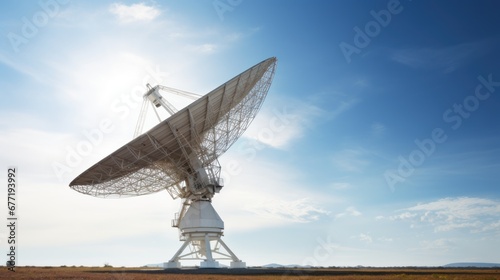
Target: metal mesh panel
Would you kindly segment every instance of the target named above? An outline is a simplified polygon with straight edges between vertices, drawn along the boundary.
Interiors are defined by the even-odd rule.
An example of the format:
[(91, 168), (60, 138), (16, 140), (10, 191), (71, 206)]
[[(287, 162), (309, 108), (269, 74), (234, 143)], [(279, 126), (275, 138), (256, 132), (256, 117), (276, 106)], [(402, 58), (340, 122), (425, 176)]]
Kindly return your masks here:
[(187, 198), (197, 190), (188, 189), (186, 182), (196, 169), (193, 159), (205, 170), (209, 178), (208, 184), (222, 184), (220, 178), (220, 167), (217, 158), (226, 151), (237, 140), (250, 124), (259, 110), (267, 94), (275, 72), (276, 58), (270, 58), (247, 70), (196, 101), (130, 142), (87, 170), (70, 183), (71, 188), (79, 192), (97, 197), (134, 196), (149, 194), (166, 189), (173, 198)]

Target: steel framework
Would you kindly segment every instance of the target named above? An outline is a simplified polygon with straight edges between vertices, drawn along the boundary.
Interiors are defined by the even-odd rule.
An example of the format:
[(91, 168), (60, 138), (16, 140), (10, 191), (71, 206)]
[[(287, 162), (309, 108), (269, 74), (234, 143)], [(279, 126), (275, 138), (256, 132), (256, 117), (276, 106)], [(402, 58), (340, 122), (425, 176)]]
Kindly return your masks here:
[(121, 196), (137, 196), (167, 190), (173, 198), (188, 198), (193, 194), (200, 196), (203, 188), (189, 189), (186, 183), (197, 169), (203, 168), (213, 171), (208, 174), (212, 184), (220, 181), (220, 167), (217, 160), (240, 136), (250, 124), (259, 110), (271, 84), (276, 65), (276, 58), (271, 58), (260, 63), (244, 72), (197, 100), (187, 107), (177, 112), (145, 133), (137, 137), (81, 174), (70, 183), (71, 188), (79, 192), (98, 197)]
[[(222, 241), (223, 223), (213, 209), (215, 216), (210, 218), (215, 225), (222, 223), (222, 227), (218, 226), (207, 228), (200, 225), (194, 232), (183, 228), (183, 221), (198, 224), (200, 218), (183, 218), (192, 208), (193, 203), (211, 202), (212, 197), (221, 190), (224, 184), (220, 175), (221, 168), (218, 159), (241, 135), (251, 123), (259, 110), (269, 90), (276, 68), (276, 58), (272, 57), (259, 63), (178, 111), (160, 94), (160, 90), (165, 90), (194, 99), (197, 95), (159, 85), (152, 87), (148, 85), (148, 90), (144, 96), (145, 101), (149, 100), (155, 107), (161, 106), (172, 115), (148, 131), (136, 137), (128, 143), (91, 167), (72, 181), (70, 187), (81, 193), (98, 197), (120, 197), (145, 195), (166, 189), (173, 199), (182, 198), (181, 209), (172, 222), (172, 226), (179, 228), (181, 238), (185, 243), (179, 252), (171, 261), (176, 267), (187, 242), (199, 250), (188, 256), (205, 256), (209, 266), (216, 265), (211, 252), (219, 253), (217, 243), (223, 246), (229, 254), (221, 255), (231, 257), (236, 268), (243, 265)], [(135, 134), (141, 132), (147, 102), (144, 101)], [(215, 240), (216, 245), (213, 250), (209, 245), (204, 250), (196, 244), (209, 244)]]

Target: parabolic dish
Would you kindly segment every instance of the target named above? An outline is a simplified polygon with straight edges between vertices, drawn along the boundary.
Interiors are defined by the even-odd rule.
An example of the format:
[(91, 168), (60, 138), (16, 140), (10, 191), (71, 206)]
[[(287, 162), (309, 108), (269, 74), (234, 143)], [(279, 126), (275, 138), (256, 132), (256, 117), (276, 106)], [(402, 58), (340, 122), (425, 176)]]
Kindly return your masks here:
[(210, 165), (234, 143), (246, 129), (254, 118), (267, 94), (274, 75), (277, 59), (272, 57), (257, 64), (218, 87), (131, 141), (94, 165), (78, 176), (70, 183), (70, 187), (79, 192), (97, 197), (120, 196), (136, 196), (148, 194), (168, 189), (170, 193), (175, 198), (180, 195), (171, 192), (172, 187), (183, 183), (188, 175), (197, 168), (190, 159), (195, 155), (204, 167)]

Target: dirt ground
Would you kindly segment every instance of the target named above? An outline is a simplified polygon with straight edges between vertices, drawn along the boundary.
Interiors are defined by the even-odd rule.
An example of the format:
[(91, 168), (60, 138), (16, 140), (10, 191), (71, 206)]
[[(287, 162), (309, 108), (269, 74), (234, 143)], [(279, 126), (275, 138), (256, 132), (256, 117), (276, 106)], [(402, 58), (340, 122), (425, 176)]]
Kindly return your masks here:
[(0, 279), (75, 279), (124, 280), (135, 279), (139, 280), (146, 279), (169, 279), (176, 280), (187, 279), (191, 280), (226, 279), (264, 280), (277, 279), (283, 280), (290, 279), (309, 279), (313, 280), (326, 279), (353, 280), (392, 279), (419, 280), (423, 279), (478, 280), (500, 280), (500, 269), (462, 269), (434, 268), (430, 269), (422, 268), (335, 268), (313, 269), (265, 269), (259, 268), (237, 269), (180, 269), (170, 270), (135, 268), (69, 267), (17, 267), (15, 272), (10, 272), (5, 266), (0, 268)]

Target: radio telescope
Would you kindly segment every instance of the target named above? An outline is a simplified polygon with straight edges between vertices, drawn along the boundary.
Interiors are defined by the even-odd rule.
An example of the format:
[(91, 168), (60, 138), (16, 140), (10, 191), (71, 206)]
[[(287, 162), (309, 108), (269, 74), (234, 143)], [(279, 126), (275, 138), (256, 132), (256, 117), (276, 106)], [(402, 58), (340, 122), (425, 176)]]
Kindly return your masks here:
[[(152, 87), (148, 84), (148, 90), (144, 95), (144, 100), (135, 132), (135, 138), (76, 177), (70, 184), (71, 188), (81, 193), (98, 197), (123, 197), (144, 195), (166, 190), (174, 199), (181, 198), (181, 208), (172, 221), (172, 226), (178, 228), (182, 245), (169, 262), (164, 263), (164, 268), (181, 268), (180, 260), (203, 260), (199, 267), (219, 267), (219, 260), (231, 260), (230, 267), (235, 268), (247, 267), (245, 263), (238, 258), (221, 239), (224, 228), (224, 223), (211, 204), (212, 199), (223, 187), (223, 181), (220, 175), (221, 169), (218, 159), (242, 134), (250, 124), (259, 110), (267, 94), (275, 72), (277, 60), (273, 57), (260, 62), (178, 111), (160, 92), (164, 91), (193, 99), (198, 95), (160, 85)], [(154, 109), (162, 107), (171, 115), (145, 133), (141, 134), (148, 103), (152, 104)], [(184, 252), (189, 246), (189, 252)]]

